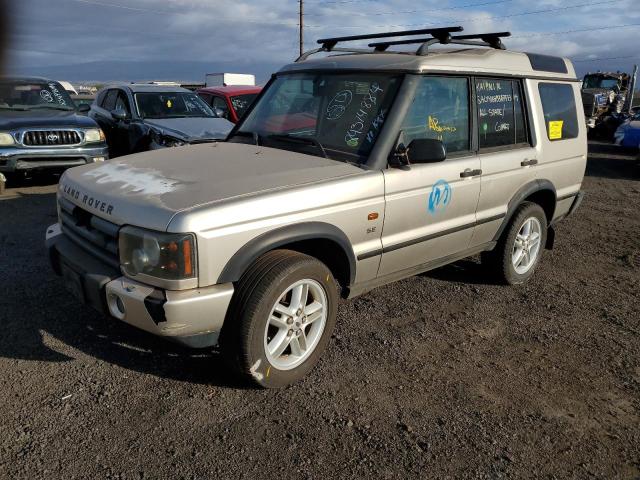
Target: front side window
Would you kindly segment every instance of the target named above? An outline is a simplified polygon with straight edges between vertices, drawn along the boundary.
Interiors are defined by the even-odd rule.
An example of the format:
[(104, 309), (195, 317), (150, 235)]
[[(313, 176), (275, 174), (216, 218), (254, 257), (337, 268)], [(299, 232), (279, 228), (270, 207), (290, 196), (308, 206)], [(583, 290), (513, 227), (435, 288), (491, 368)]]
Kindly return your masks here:
[(115, 105), (115, 110), (118, 111), (122, 111), (126, 113), (128, 117), (129, 116), (131, 115), (129, 105), (129, 103), (126, 96), (124, 92), (120, 91), (118, 94)]
[(118, 93), (118, 89), (112, 89), (107, 91), (107, 92), (104, 96), (102, 104), (102, 108), (103, 108), (109, 111), (114, 111)]
[(421, 78), (412, 104), (402, 124), (403, 142), (407, 145), (414, 139), (438, 139), (444, 143), (448, 154), (453, 154), (470, 150), (469, 105), (469, 82), (467, 78), (451, 77), (432, 77), (428, 76)]
[(579, 134), (579, 126), (576, 106), (573, 87), (569, 84), (549, 83), (539, 83), (539, 90), (547, 132), (549, 140), (554, 141), (558, 141), (577, 138)]
[(401, 81), (402, 77), (394, 74), (361, 72), (353, 73), (329, 72), (289, 74), (280, 76), (272, 82), (265, 93), (241, 124), (236, 135), (255, 136), (268, 146), (278, 146), (285, 149), (304, 149), (306, 153), (337, 159), (362, 163), (366, 160), (374, 145), (382, 128)]
[(521, 85), (519, 81), (485, 78), (476, 80), (476, 100), (478, 109), (479, 145), (480, 149), (508, 147), (527, 143), (527, 134), (524, 111)]
[(152, 119), (171, 118), (198, 117), (215, 117), (214, 113), (211, 109), (197, 94), (189, 92), (145, 92), (145, 93), (135, 93), (135, 99), (140, 117)]
[(54, 109), (55, 110), (75, 110), (75, 105), (66, 90), (57, 82), (52, 81), (34, 82), (15, 80), (4, 80), (0, 79), (0, 110), (17, 110), (15, 111)]

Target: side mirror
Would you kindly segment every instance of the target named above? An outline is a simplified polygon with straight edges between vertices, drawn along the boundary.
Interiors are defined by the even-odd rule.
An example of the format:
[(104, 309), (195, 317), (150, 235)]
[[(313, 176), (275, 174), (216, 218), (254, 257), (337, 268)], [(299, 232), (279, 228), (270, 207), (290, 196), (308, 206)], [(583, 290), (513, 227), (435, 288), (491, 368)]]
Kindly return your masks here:
[(214, 108), (214, 113), (217, 118), (227, 118), (226, 111), (220, 108)]
[(78, 104), (77, 111), (80, 113), (85, 113), (89, 112), (91, 108), (90, 105), (86, 104), (80, 104), (79, 106)]
[(442, 141), (435, 139), (413, 139), (406, 149), (406, 157), (409, 163), (410, 164), (433, 163), (444, 161), (447, 155), (446, 151), (446, 147)]
[(123, 110), (114, 110), (110, 112), (113, 119), (119, 121), (126, 120), (127, 118), (127, 113)]

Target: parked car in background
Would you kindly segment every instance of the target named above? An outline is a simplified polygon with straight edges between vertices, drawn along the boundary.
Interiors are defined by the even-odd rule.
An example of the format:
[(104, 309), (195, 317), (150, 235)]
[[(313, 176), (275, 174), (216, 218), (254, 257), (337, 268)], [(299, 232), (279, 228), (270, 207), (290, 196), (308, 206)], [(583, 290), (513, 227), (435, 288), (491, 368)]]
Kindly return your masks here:
[(218, 87), (208, 87), (200, 89), (196, 93), (209, 105), (222, 116), (232, 122), (237, 123), (255, 100), (263, 88), (259, 86), (220, 86)]
[(616, 144), (626, 148), (637, 149), (640, 147), (640, 113), (637, 113), (630, 117), (619, 126), (614, 135), (614, 140)]
[(95, 95), (87, 94), (79, 94), (77, 95), (72, 95), (71, 97), (75, 105), (79, 108), (84, 105), (89, 107), (85, 113), (89, 113), (88, 112), (96, 97)]
[(66, 168), (106, 160), (109, 155), (103, 132), (93, 120), (84, 115), (88, 110), (89, 106), (77, 106), (66, 91), (58, 82), (40, 78), (19, 78), (0, 78), (0, 172), (12, 174), (44, 169), (51, 170), (62, 170)]
[(234, 124), (225, 119), (217, 117), (214, 112), (197, 94), (179, 87), (148, 84), (123, 84), (106, 87), (99, 92), (89, 114), (102, 128), (106, 135), (112, 157), (161, 148), (181, 146), (186, 144), (201, 143), (225, 139)]

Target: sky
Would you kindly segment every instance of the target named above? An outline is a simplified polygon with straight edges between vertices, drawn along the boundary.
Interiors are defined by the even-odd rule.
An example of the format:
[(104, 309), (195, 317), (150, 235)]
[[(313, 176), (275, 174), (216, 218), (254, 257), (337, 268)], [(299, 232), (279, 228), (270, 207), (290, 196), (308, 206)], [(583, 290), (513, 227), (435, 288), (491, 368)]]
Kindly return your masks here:
[[(166, 79), (204, 81), (205, 72), (226, 71), (255, 74), (263, 81), (282, 65), (294, 60), (298, 53), (298, 0), (12, 0), (8, 15), (10, 27), (9, 63), (7, 69), (9, 73), (65, 77), (74, 80), (139, 80)], [(579, 74), (599, 69), (630, 71), (634, 63), (640, 63), (640, 0), (305, 0), (305, 48), (314, 48), (316, 38), (441, 26), (463, 25), (466, 33), (512, 31), (513, 37), (504, 41), (509, 49), (571, 57)]]

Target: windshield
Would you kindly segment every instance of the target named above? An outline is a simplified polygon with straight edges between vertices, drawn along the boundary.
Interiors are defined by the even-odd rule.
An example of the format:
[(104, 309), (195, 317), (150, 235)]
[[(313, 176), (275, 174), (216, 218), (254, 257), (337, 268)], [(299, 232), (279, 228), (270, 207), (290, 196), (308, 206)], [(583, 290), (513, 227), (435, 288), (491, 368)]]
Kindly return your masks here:
[(27, 110), (42, 109), (75, 110), (75, 105), (69, 95), (59, 83), (51, 81), (49, 82), (28, 82), (20, 81), (0, 80), (0, 110)]
[(618, 87), (618, 80), (614, 78), (609, 78), (598, 76), (585, 76), (583, 84), (583, 88), (592, 88), (615, 89)]
[(246, 111), (251, 105), (258, 95), (257, 93), (255, 94), (247, 94), (239, 95), (231, 97), (231, 103), (238, 116), (238, 117), (242, 117)]
[(153, 93), (135, 93), (135, 99), (140, 117), (152, 119), (176, 118), (193, 117), (211, 117), (215, 118), (215, 114), (211, 109), (197, 94), (189, 92), (155, 92)]
[(347, 73), (332, 72), (328, 73), (305, 73), (284, 75), (276, 78), (240, 126), (236, 135), (251, 137), (272, 147), (270, 141), (277, 142), (279, 147), (292, 149), (302, 148), (318, 156), (361, 163), (367, 159), (381, 130), (400, 83), (401, 76), (389, 74), (375, 74), (367, 72)]

